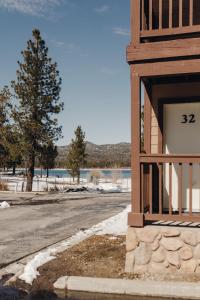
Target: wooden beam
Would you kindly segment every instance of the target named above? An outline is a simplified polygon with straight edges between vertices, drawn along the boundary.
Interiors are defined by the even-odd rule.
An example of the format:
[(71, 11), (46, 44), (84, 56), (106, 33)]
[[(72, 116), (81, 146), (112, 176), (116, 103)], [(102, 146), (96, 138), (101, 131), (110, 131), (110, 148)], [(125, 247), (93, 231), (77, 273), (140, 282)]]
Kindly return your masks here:
[[(181, 40), (175, 40), (162, 42), (150, 43), (144, 43), (137, 46), (139, 47), (133, 47), (129, 46), (127, 49), (127, 61), (130, 62), (157, 59), (162, 59), (189, 56), (187, 57), (194, 56), (199, 56), (200, 54), (200, 38), (195, 38), (197, 39), (187, 39), (187, 43), (185, 39)], [(190, 45), (190, 47), (187, 46)]]
[(160, 37), (176, 35), (182, 35), (191, 33), (198, 33), (200, 30), (200, 25), (195, 25), (191, 26), (178, 27), (166, 28), (162, 28), (161, 30), (159, 29), (145, 30), (141, 31), (140, 36), (142, 38), (147, 38)]
[(200, 59), (190, 59), (190, 61), (186, 60), (169, 61), (159, 62), (155, 62), (143, 64), (134, 64), (134, 68), (135, 70), (139, 75), (141, 77), (159, 76), (172, 75), (191, 74), (200, 74)]
[(171, 155), (159, 154), (155, 154), (149, 155), (141, 154), (140, 157), (140, 162), (143, 163), (150, 163), (148, 164), (155, 163), (184, 163), (188, 164), (193, 163), (200, 163), (200, 155), (189, 155), (185, 154), (181, 155)]

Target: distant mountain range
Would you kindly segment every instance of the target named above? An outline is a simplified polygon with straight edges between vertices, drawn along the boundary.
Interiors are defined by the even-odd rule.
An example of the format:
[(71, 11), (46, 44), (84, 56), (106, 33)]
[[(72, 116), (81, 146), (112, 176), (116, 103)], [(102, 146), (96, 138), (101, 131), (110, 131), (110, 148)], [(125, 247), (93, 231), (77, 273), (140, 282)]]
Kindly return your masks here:
[[(87, 167), (115, 167), (113, 166), (120, 167), (129, 167), (130, 165), (131, 149), (131, 145), (132, 144), (123, 142), (121, 143), (115, 144), (111, 144), (97, 145), (87, 141), (86, 146), (86, 152), (88, 156), (87, 159)], [(65, 146), (58, 146), (58, 152), (59, 154), (57, 158), (57, 166), (61, 166), (65, 163), (69, 146), (69, 145)]]

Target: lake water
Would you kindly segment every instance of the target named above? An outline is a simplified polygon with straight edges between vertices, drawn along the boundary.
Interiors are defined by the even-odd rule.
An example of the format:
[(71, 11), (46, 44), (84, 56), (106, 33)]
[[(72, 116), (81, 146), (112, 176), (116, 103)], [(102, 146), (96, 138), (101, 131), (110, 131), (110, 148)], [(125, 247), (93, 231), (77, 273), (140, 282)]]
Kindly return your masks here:
[[(121, 177), (124, 178), (130, 178), (131, 176), (131, 170), (129, 169), (100, 169), (102, 170), (98, 170), (101, 172), (103, 177), (111, 177), (114, 171), (115, 172), (119, 172)], [(49, 176), (58, 177), (62, 178), (65, 177), (70, 177), (70, 175), (67, 170), (61, 169), (52, 169), (54, 170), (49, 170)], [(92, 171), (89, 169), (84, 169), (82, 170), (81, 171), (81, 178), (87, 178), (88, 174)], [(39, 169), (36, 169), (34, 174), (40, 176), (41, 172)], [(45, 177), (46, 174), (46, 171), (44, 170), (43, 169), (42, 173)]]

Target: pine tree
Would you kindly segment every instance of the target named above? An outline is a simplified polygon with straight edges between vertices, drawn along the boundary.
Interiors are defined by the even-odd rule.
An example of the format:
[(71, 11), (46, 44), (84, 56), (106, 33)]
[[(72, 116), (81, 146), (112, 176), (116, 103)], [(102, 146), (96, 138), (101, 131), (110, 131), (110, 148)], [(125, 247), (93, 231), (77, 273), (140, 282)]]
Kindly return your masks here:
[(12, 82), (16, 97), (20, 101), (13, 111), (13, 118), (21, 133), (21, 147), (25, 154), (27, 167), (28, 167), (26, 191), (32, 191), (32, 185), (34, 174), (36, 156), (39, 155), (43, 144), (47, 144), (52, 141), (56, 141), (61, 135), (61, 128), (58, 124), (58, 122), (54, 115), (59, 113), (63, 108), (63, 103), (60, 102), (59, 94), (60, 94), (61, 79), (58, 72), (56, 63), (52, 63), (52, 59), (48, 57), (48, 49), (40, 34), (40, 31), (35, 29), (33, 32), (33, 38), (27, 42), (27, 48), (22, 53), (24, 63), (18, 62), (19, 68), (17, 72), (17, 80)]
[(57, 148), (53, 143), (53, 142), (48, 143), (50, 144), (45, 144), (43, 145), (41, 153), (39, 159), (40, 164), (46, 171), (47, 177), (49, 177), (49, 169), (53, 169), (55, 166), (55, 160), (58, 154)]
[(6, 146), (8, 132), (10, 127), (9, 121), (11, 108), (11, 94), (7, 86), (5, 86), (0, 92), (0, 162), (1, 166), (5, 168), (7, 162), (8, 154), (8, 150)]
[(69, 149), (67, 157), (67, 167), (69, 170), (70, 175), (74, 178), (77, 177), (77, 182), (79, 185), (80, 181), (80, 168), (84, 167), (86, 163), (86, 156), (87, 158), (86, 149), (85, 134), (82, 130), (81, 126), (78, 126), (76, 130), (75, 131), (75, 139), (72, 139)]

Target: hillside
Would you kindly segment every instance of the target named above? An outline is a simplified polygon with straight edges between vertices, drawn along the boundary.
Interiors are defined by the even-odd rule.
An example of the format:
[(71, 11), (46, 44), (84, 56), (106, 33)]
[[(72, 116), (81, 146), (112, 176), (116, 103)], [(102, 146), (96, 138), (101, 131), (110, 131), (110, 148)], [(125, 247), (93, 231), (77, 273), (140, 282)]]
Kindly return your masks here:
[[(116, 165), (116, 166), (123, 167), (129, 167), (130, 165), (130, 158), (131, 154), (130, 147), (130, 143), (107, 144), (103, 145), (97, 145), (87, 141), (86, 146), (86, 152), (88, 156), (87, 161), (87, 167), (112, 167)], [(68, 145), (66, 146), (59, 146), (58, 149), (57, 166), (60, 167), (65, 163), (66, 159), (67, 153), (69, 147)]]

